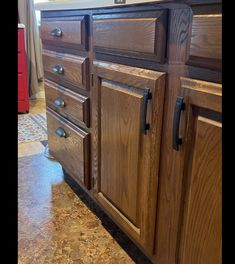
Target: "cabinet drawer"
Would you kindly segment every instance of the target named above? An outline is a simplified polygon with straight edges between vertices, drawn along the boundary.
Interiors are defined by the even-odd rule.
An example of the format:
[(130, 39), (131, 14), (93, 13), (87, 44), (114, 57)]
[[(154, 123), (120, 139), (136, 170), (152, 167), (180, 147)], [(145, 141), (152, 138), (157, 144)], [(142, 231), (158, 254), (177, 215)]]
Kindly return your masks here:
[(52, 45), (56, 45), (56, 46), (69, 48), (81, 50), (87, 50), (88, 45), (87, 38), (87, 32), (88, 22), (86, 16), (78, 16), (76, 17), (72, 17), (43, 19), (41, 25), (41, 36), (43, 44)]
[(89, 158), (90, 138), (89, 134), (71, 123), (54, 112), (47, 107), (47, 116), (48, 138), (48, 142), (50, 151), (55, 158), (57, 160), (63, 165), (67, 172), (79, 182), (85, 185), (88, 189), (90, 188), (89, 171)]
[(59, 113), (73, 122), (76, 123), (82, 122), (84, 125), (89, 126), (89, 101), (88, 97), (83, 96), (73, 92), (52, 82), (48, 80), (45, 81), (45, 86), (46, 102), (47, 106)]
[(64, 85), (68, 88), (75, 91), (79, 88), (86, 90), (89, 82), (87, 81), (88, 77), (87, 67), (88, 65), (88, 59), (84, 57), (80, 57), (66, 54), (59, 53), (48, 51), (43, 51), (43, 60), (45, 75), (45, 77), (60, 84)]
[(201, 67), (205, 67), (215, 69), (221, 69), (222, 61), (221, 63), (222, 57), (222, 14), (199, 14), (201, 15), (194, 14), (193, 16), (191, 34), (191, 39), (189, 51), (189, 60), (188, 64), (189, 64)]
[(164, 60), (166, 32), (166, 9), (161, 11), (145, 12), (138, 14), (133, 13), (123, 14), (101, 15), (93, 15), (93, 32), (95, 51), (103, 53), (113, 53), (126, 56), (141, 58), (141, 54), (143, 58), (158, 61)]

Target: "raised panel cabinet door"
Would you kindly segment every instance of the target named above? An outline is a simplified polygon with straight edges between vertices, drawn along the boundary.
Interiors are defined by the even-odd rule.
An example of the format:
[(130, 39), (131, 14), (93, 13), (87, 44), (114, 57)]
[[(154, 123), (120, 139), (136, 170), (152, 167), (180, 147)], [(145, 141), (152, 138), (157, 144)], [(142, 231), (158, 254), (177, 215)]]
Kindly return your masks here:
[(184, 162), (184, 192), (182, 206), (182, 216), (180, 241), (179, 264), (205, 264), (210, 263), (217, 264), (221, 264), (221, 237), (222, 221), (221, 217), (222, 205), (221, 197), (222, 193), (221, 183), (222, 171), (222, 146), (221, 100), (222, 92), (222, 88), (220, 84), (213, 83), (185, 78), (181, 78), (182, 92), (182, 97), (176, 98), (183, 100), (182, 117), (182, 139), (180, 142), (183, 146), (179, 146), (179, 152), (181, 147), (185, 157)]
[(154, 227), (156, 214), (158, 171), (158, 166), (160, 147), (162, 116), (165, 74), (148, 70), (110, 63), (95, 61), (94, 66), (95, 80), (93, 92), (93, 161), (94, 191), (95, 197), (99, 203), (121, 228), (125, 230), (129, 236), (142, 246), (149, 252), (153, 251), (154, 231)]

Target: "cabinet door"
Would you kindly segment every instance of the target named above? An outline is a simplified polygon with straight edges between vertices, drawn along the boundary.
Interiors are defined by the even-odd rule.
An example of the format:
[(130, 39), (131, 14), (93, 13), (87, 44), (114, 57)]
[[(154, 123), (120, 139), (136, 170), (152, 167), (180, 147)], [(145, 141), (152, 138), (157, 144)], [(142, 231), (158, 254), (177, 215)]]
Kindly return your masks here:
[[(178, 98), (178, 104), (184, 100), (185, 106), (182, 117), (182, 125), (186, 125), (182, 132), (182, 148), (185, 152), (184, 167), (184, 198), (182, 204), (182, 221), (180, 228), (182, 227), (181, 233), (179, 259), (180, 257), (180, 264), (203, 264), (212, 263), (216, 264), (221, 263), (221, 206), (222, 208), (221, 195), (222, 191), (221, 184), (222, 165), (221, 148), (221, 143), (222, 139), (221, 130), (222, 126), (221, 121), (221, 93), (222, 95), (221, 85), (212, 83), (184, 78), (181, 79), (183, 98)], [(175, 117), (177, 120), (177, 107), (176, 107)], [(173, 147), (177, 148), (177, 144)]]
[(157, 191), (158, 175), (158, 164), (160, 151), (160, 147), (163, 101), (164, 84), (165, 74), (157, 72), (121, 65), (95, 61), (94, 65), (95, 79), (95, 85), (93, 91), (93, 164), (94, 188), (95, 196), (99, 203), (114, 220), (122, 228), (138, 243), (151, 252), (153, 248), (154, 232), (154, 226), (156, 214)]

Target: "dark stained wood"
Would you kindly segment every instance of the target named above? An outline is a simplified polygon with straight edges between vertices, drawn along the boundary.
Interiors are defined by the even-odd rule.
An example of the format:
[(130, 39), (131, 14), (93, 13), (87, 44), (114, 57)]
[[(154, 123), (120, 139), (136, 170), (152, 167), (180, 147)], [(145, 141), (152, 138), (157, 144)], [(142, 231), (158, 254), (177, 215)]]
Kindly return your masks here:
[(181, 80), (182, 86), (187, 92), (186, 96), (190, 98), (190, 102), (192, 105), (199, 106), (202, 108), (210, 109), (217, 112), (222, 112), (222, 86), (223, 85), (214, 83), (186, 78), (181, 77)]
[(138, 181), (138, 170), (140, 143), (139, 139), (141, 135), (141, 113), (143, 106), (143, 94), (136, 89), (132, 89), (112, 82), (102, 81), (100, 90), (101, 110), (101, 147), (101, 185), (100, 190), (131, 222), (138, 227), (137, 213)]
[(185, 264), (190, 263), (194, 264), (199, 263), (222, 263), (221, 241), (222, 237), (222, 144), (222, 126), (221, 121), (214, 120), (202, 111), (198, 111), (198, 108), (204, 108), (221, 113), (221, 106), (222, 86), (217, 84), (210, 83), (182, 78), (182, 92), (186, 102), (185, 115), (185, 121), (186, 125), (183, 135), (183, 142), (185, 150), (184, 171), (184, 186), (185, 194), (182, 200), (182, 217), (180, 239), (179, 263)]
[(165, 94), (163, 123), (161, 145), (160, 168), (158, 194), (158, 204), (155, 239), (155, 246), (154, 263), (164, 264), (167, 263), (176, 263), (176, 254), (178, 234), (178, 229), (179, 213), (181, 202), (182, 176), (182, 165), (183, 153), (174, 151), (172, 147), (172, 129), (174, 109), (176, 97), (180, 94), (180, 81), (179, 77), (180, 71), (177, 75), (169, 74)]
[[(67, 54), (52, 52), (53, 51), (43, 50), (43, 62), (45, 74), (45, 77), (53, 81), (58, 82), (74, 91), (79, 91), (79, 88), (87, 90), (89, 88), (88, 75), (87, 77), (88, 71), (88, 60), (87, 58), (75, 56)], [(61, 65), (63, 68), (63, 74), (54, 73), (53, 69), (57, 65)]]
[[(48, 143), (51, 154), (59, 161), (74, 178), (77, 182), (84, 184), (89, 190), (90, 186), (90, 177), (89, 173), (90, 169), (89, 150), (90, 146), (89, 139), (89, 134), (76, 126), (53, 111), (47, 108), (47, 116), (48, 138)], [(60, 127), (66, 132), (66, 138), (62, 137), (58, 137), (55, 133), (56, 129)]]
[(191, 41), (189, 51), (189, 61), (188, 63), (193, 65), (218, 69), (221, 69), (222, 59), (222, 14), (204, 14), (198, 15), (194, 14), (193, 16), (191, 37)]
[[(45, 89), (46, 105), (63, 116), (64, 117), (76, 124), (80, 125), (80, 123), (82, 123), (87, 126), (89, 127), (89, 98), (73, 92), (46, 79), (44, 83)], [(59, 97), (62, 101), (63, 99), (64, 104), (61, 108), (61, 106), (55, 106), (54, 101)]]
[(163, 11), (147, 12), (140, 15), (135, 13), (112, 15), (93, 16), (93, 41), (95, 50), (104, 53), (116, 53), (127, 56), (138, 57), (144, 54), (152, 60), (159, 61), (163, 61), (165, 54), (166, 23), (166, 10)]
[[(41, 26), (41, 34), (42, 43), (45, 44), (50, 44), (63, 47), (67, 47), (66, 46), (71, 48), (83, 50), (87, 50), (88, 45), (87, 36), (87, 20), (86, 16), (78, 16), (76, 17), (57, 18), (51, 19), (52, 18), (46, 19), (42, 19)], [(62, 34), (60, 37), (52, 36), (51, 33), (55, 28), (59, 28), (62, 30)]]
[[(105, 79), (110, 79), (116, 82), (124, 84), (128, 83), (128, 85), (141, 89), (150, 88), (154, 86), (157, 79), (164, 75), (164, 73), (155, 71), (148, 70), (140, 68), (132, 67), (124, 65), (117, 64), (94, 60), (93, 64), (96, 72), (97, 76), (101, 77)], [(134, 79), (133, 77), (134, 74)]]
[[(178, 49), (173, 52), (171, 52), (172, 56), (172, 62), (169, 56), (169, 64), (162, 64), (151, 61), (131, 58), (125, 58), (125, 57), (103, 54), (96, 53), (96, 59), (104, 61), (122, 64), (130, 66), (140, 67), (146, 69), (160, 71), (164, 72), (168, 72), (168, 76), (170, 74), (176, 75), (180, 74), (187, 77), (199, 79), (208, 81), (213, 82), (222, 83), (222, 75), (221, 71), (204, 68), (200, 68), (195, 66), (185, 65), (181, 60), (183, 60), (183, 56), (180, 55), (178, 56), (174, 54), (179, 54), (184, 51), (177, 45)], [(188, 57), (184, 53), (184, 58)], [(180, 60), (178, 62), (176, 58)], [(173, 44), (172, 47), (174, 50)], [(186, 52), (185, 48), (184, 52)]]
[[(156, 215), (156, 211), (158, 172), (158, 162), (160, 150), (161, 125), (163, 104), (164, 84), (165, 73), (155, 72), (148, 70), (110, 63), (94, 61), (94, 73), (95, 89), (92, 90), (93, 94), (92, 108), (93, 128), (92, 132), (93, 166), (93, 176), (95, 180), (94, 193), (95, 197), (99, 203), (131, 237), (135, 239), (147, 252), (151, 253), (153, 249), (154, 224)], [(148, 87), (152, 94), (152, 99), (148, 102), (146, 122), (150, 124), (150, 129), (145, 136), (141, 128), (143, 109), (143, 93)], [(110, 192), (114, 185), (117, 191)]]
[[(91, 176), (95, 186), (88, 192), (127, 235), (152, 259), (153, 263), (160, 264), (190, 263), (194, 261), (190, 256), (195, 256), (195, 248), (185, 235), (185, 225), (192, 223), (199, 232), (197, 237), (193, 232), (195, 246), (200, 244), (200, 226), (192, 221), (193, 211), (190, 203), (195, 195), (187, 193), (185, 189), (194, 190), (190, 181), (192, 172), (186, 173), (186, 164), (191, 162), (191, 153), (186, 154), (184, 143), (178, 152), (172, 149), (172, 126), (175, 102), (176, 96), (181, 95), (181, 85), (180, 76), (220, 83), (222, 78), (220, 63), (221, 59), (190, 56), (191, 30), (194, 16), (202, 15), (208, 17), (221, 14), (221, 0), (178, 0), (171, 3), (155, 3), (118, 7), (82, 10), (42, 11), (42, 18), (61, 20), (78, 16), (87, 16), (89, 24), (86, 31), (89, 35), (89, 43), (90, 51), (86, 51), (66, 43), (63, 47), (53, 42), (43, 42), (43, 48), (87, 58), (91, 74), (86, 74), (91, 89), (87, 90), (76, 88), (74, 91), (84, 94), (91, 100), (91, 151)], [(159, 109), (158, 106), (163, 107), (162, 101), (150, 100), (148, 104), (148, 111), (152, 108), (152, 117), (157, 128), (151, 134), (151, 139), (145, 141), (140, 138), (136, 147), (147, 149), (151, 149), (156, 147), (157, 151), (141, 155), (140, 159), (145, 158), (144, 166), (139, 165), (138, 176), (143, 181), (138, 181), (138, 193), (135, 186), (133, 193), (138, 195), (138, 209), (129, 207), (120, 199), (124, 194), (117, 195), (118, 188), (106, 195), (100, 191), (101, 187), (100, 177), (101, 173), (102, 146), (101, 142), (102, 136), (101, 125), (103, 121), (100, 109), (110, 122), (110, 126), (106, 126), (106, 131), (118, 125), (112, 119), (117, 119), (116, 114), (113, 118), (108, 114), (118, 108), (113, 109), (107, 100), (102, 100), (102, 84), (109, 84), (109, 88), (105, 87), (103, 95), (114, 95), (118, 98), (123, 94), (123, 87), (128, 86), (131, 103), (136, 94), (131, 89), (142, 90), (146, 87), (154, 87), (154, 76), (147, 69), (159, 72), (166, 72), (166, 80), (164, 102), (164, 109)], [(167, 39), (164, 45), (164, 54), (159, 62), (154, 54), (146, 53), (132, 49), (121, 50), (112, 48), (94, 46), (93, 31), (94, 22), (108, 20), (115, 21), (136, 19), (146, 21), (148, 17), (152, 20), (155, 16), (150, 14), (164, 11), (164, 28)], [(211, 109), (213, 104), (218, 111), (220, 102), (213, 99), (209, 94), (199, 90), (191, 96), (195, 105), (201, 101), (205, 106), (198, 109), (194, 108), (195, 117), (200, 116), (200, 128), (197, 135), (206, 131), (218, 134), (216, 127), (221, 122), (217, 112)], [(154, 114), (154, 111), (163, 111), (163, 126), (160, 140), (158, 136), (161, 115)], [(194, 258), (199, 263), (205, 259), (206, 254), (201, 250), (200, 254)], [(151, 175), (155, 175), (151, 181), (145, 169), (149, 164), (155, 164), (150, 169)], [(181, 122), (180, 134), (183, 135), (188, 122)], [(204, 246), (210, 252), (210, 246), (205, 238)], [(185, 119), (187, 114), (183, 111), (181, 121)], [(128, 197), (129, 201), (134, 205), (135, 199)], [(112, 143), (118, 134), (113, 132)], [(128, 126), (120, 126), (125, 133)], [(63, 84), (67, 88), (72, 88), (71, 84)], [(202, 208), (200, 199), (195, 202)], [(210, 109), (203, 108), (210, 102)], [(56, 79), (57, 84), (61, 84), (61, 80)], [(203, 147), (204, 142), (200, 142), (199, 146)], [(144, 47), (151, 50), (149, 44)], [(203, 223), (207, 224), (205, 215)], [(147, 160), (150, 154), (153, 159)], [(120, 115), (124, 109), (120, 107)], [(165, 82), (160, 77), (159, 82)], [(107, 183), (107, 189), (112, 185)], [(158, 165), (158, 156), (161, 163)], [(148, 214), (149, 218), (142, 217)], [(218, 256), (219, 249), (214, 258)], [(196, 135), (196, 130), (191, 134)], [(218, 248), (218, 243), (213, 244)], [(117, 67), (116, 63), (122, 64)], [(141, 178), (140, 174), (146, 176)], [(190, 82), (188, 86), (193, 86)], [(198, 85), (192, 89), (197, 89)], [(116, 87), (121, 87), (121, 91)], [(109, 111), (104, 110), (109, 107)], [(130, 114), (135, 114), (130, 110)], [(114, 162), (113, 166), (118, 166)]]
[(167, 62), (170, 64), (184, 64), (186, 60), (186, 55), (185, 51), (187, 50), (189, 30), (190, 25), (189, 22), (191, 11), (191, 10), (188, 6), (188, 8), (177, 9), (173, 9), (169, 11), (170, 22), (169, 25), (168, 49), (167, 56), (168, 54)]

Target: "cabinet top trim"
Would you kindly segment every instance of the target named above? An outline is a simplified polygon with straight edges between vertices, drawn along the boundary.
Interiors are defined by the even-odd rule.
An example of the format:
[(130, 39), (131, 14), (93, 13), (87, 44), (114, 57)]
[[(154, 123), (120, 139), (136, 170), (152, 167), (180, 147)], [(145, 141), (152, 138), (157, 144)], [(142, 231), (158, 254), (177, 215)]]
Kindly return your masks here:
[(117, 4), (113, 3), (116, 1), (112, 0), (105, 0), (101, 1), (95, 0), (71, 0), (62, 2), (60, 1), (56, 1), (40, 0), (39, 2), (35, 3), (35, 9), (38, 10), (62, 10), (83, 9), (91, 9), (98, 8), (113, 7), (117, 7), (131, 5), (135, 4), (152, 3), (156, 2), (157, 3), (167, 2), (171, 2), (174, 0), (126, 0), (126, 4)]

